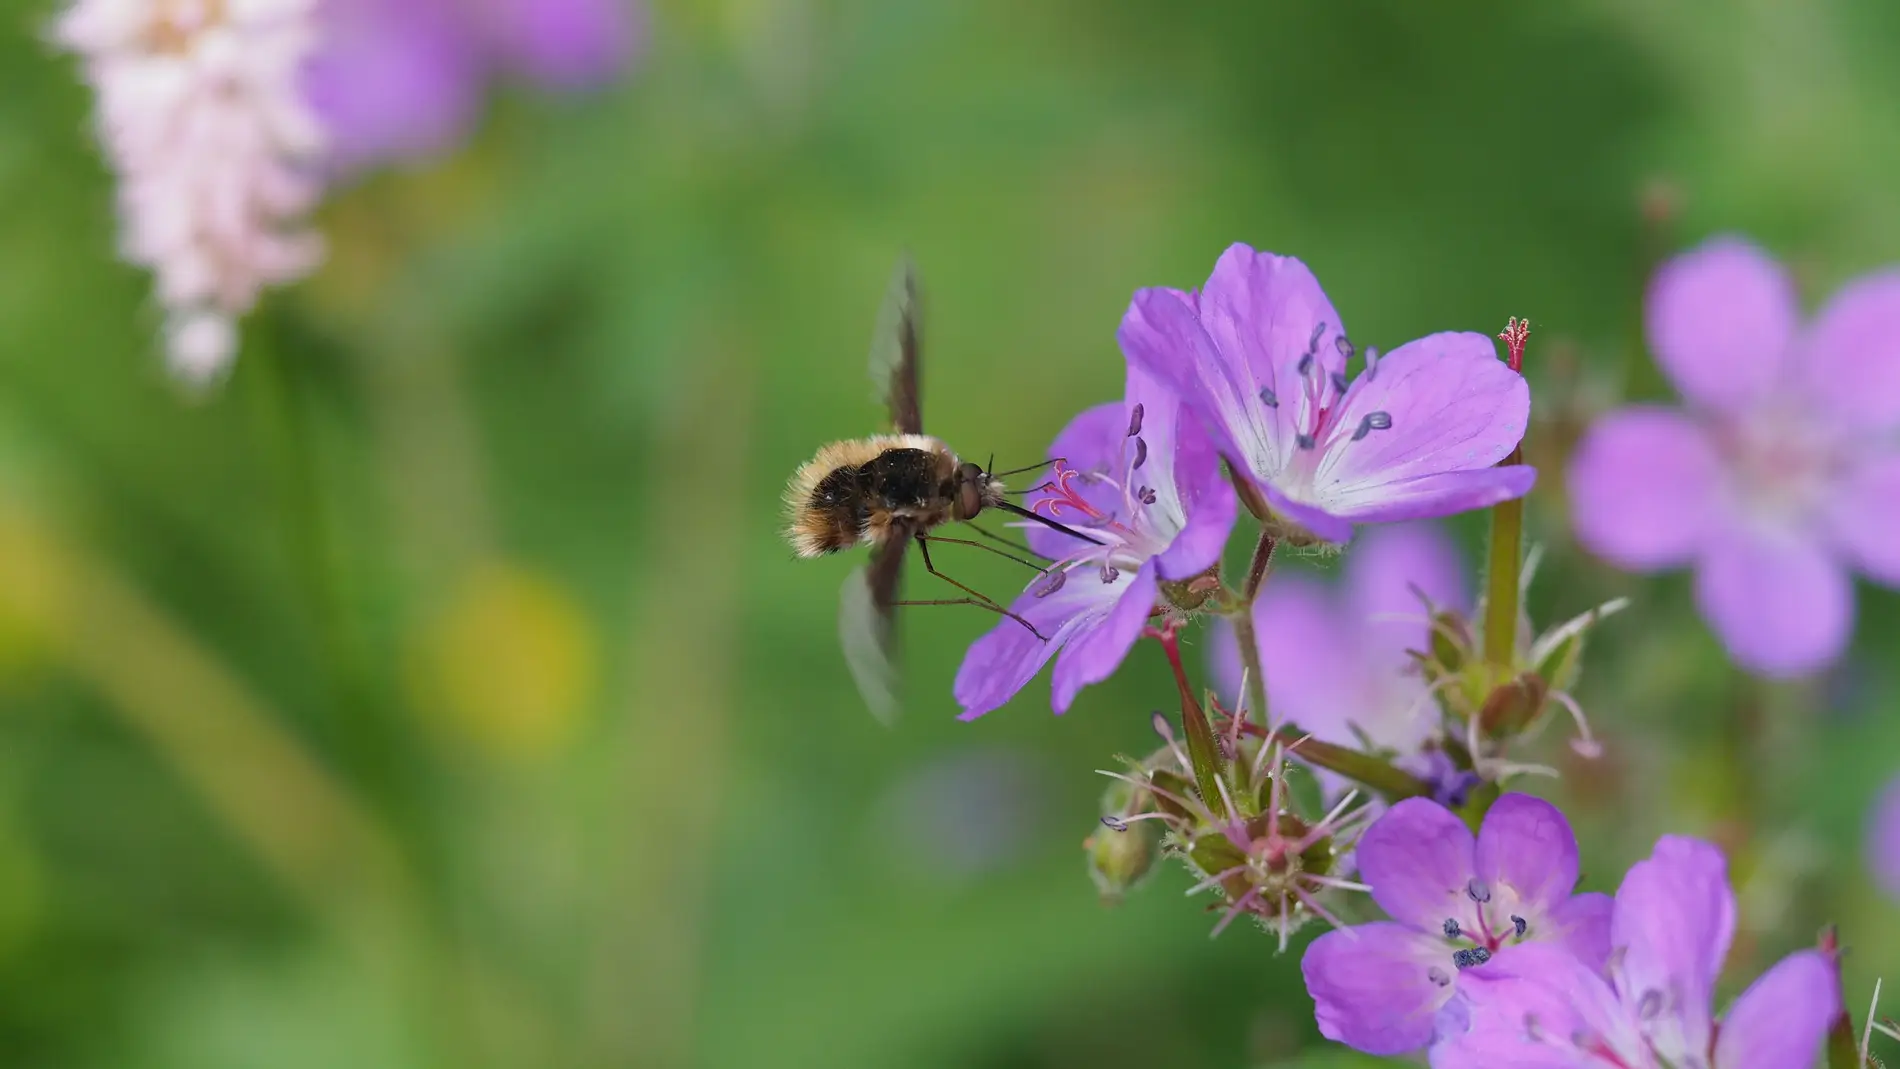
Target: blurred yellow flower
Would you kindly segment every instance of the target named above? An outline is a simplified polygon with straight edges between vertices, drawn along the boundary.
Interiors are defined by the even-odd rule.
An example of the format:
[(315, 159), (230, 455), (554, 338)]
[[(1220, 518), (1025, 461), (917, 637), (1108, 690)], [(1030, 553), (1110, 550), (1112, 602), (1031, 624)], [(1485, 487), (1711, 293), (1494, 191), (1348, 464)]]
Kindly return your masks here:
[(55, 537), (32, 516), (14, 504), (0, 503), (0, 682), (32, 668), (46, 657), (49, 646), (63, 627), (70, 594), (68, 568)]
[(449, 739), (470, 744), (494, 758), (533, 762), (555, 754), (573, 738), (593, 700), (597, 669), (597, 635), (584, 610), (553, 580), (517, 565), (491, 561), (469, 570), (439, 612), (411, 637), (407, 676), (416, 706)]

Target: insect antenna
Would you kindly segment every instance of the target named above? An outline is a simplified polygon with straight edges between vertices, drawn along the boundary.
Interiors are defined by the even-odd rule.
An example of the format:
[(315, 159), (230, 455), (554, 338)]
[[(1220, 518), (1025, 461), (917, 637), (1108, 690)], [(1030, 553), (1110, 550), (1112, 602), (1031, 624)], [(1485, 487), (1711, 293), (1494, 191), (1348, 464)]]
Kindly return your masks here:
[(1008, 501), (999, 501), (995, 506), (1013, 514), (1033, 520), (1061, 533), (1098, 545), (1108, 544), (1092, 536)]
[[(1066, 463), (1066, 458), (1053, 458), (1026, 466), (1000, 472), (985, 472), (993, 478), (999, 478), (1036, 470), (1057, 463)], [(993, 457), (991, 463), (993, 467)]]

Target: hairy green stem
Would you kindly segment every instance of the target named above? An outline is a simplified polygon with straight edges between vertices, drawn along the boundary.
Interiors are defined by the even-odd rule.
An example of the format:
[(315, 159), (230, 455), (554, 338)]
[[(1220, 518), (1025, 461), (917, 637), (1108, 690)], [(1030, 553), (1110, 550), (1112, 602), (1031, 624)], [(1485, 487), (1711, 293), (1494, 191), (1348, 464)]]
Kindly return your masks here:
[(1246, 704), (1256, 722), (1265, 725), (1268, 721), (1264, 674), (1253, 616), (1253, 606), (1270, 572), (1277, 543), (1272, 534), (1263, 531), (1255, 548), (1242, 589), (1239, 607), (1229, 616), (1246, 673), (1248, 691)]
[[(1517, 498), (1497, 504), (1492, 510), (1484, 630), (1484, 650), (1486, 658), (1491, 664), (1508, 670), (1514, 665), (1514, 648), (1519, 612), (1519, 590), (1522, 564), (1523, 498)], [(1521, 446), (1506, 458), (1504, 466), (1522, 463)]]

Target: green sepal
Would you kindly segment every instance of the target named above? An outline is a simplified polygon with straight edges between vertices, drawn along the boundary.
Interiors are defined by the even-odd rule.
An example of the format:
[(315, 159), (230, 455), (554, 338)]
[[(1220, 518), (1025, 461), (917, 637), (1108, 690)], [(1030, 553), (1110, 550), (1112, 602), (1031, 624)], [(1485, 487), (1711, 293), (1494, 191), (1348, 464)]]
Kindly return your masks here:
[(1187, 738), (1187, 748), (1202, 801), (1217, 818), (1229, 816), (1218, 783), (1222, 770), (1220, 751), (1211, 726), (1198, 702), (1183, 688), (1181, 692), (1183, 724)]
[(1208, 878), (1246, 863), (1246, 855), (1223, 834), (1216, 832), (1197, 837), (1188, 849), (1189, 858)]
[(1432, 793), (1431, 784), (1396, 767), (1386, 760), (1348, 748), (1305, 737), (1296, 725), (1288, 724), (1277, 730), (1275, 735), (1282, 740), (1300, 740), (1296, 749), (1289, 747), (1289, 752), (1305, 762), (1343, 775), (1378, 793), (1389, 802), (1395, 802), (1407, 797), (1428, 796)]

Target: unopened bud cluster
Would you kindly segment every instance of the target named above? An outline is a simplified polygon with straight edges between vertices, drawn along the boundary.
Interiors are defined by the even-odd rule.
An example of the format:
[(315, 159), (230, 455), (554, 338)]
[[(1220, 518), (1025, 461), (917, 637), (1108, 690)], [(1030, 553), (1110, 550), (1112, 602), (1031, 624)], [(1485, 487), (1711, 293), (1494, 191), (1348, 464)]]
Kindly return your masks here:
[[(1513, 741), (1538, 731), (1556, 708), (1572, 717), (1578, 734), (1570, 745), (1580, 756), (1595, 757), (1600, 749), (1577, 702), (1569, 693), (1580, 675), (1585, 639), (1598, 622), (1625, 607), (1626, 599), (1615, 599), (1534, 636), (1529, 618), (1520, 613), (1509, 657), (1490, 656), (1472, 620), (1457, 611), (1427, 603), (1426, 609), (1431, 625), (1429, 648), (1411, 654), (1445, 718), (1446, 749), (1485, 780), (1496, 780), (1513, 773), (1540, 769), (1511, 761), (1507, 755)], [(1522, 585), (1527, 588), (1535, 572), (1535, 553), (1522, 573)], [(1477, 617), (1481, 619), (1486, 606), (1480, 605)]]
[[(1189, 894), (1211, 894), (1218, 900), (1208, 908), (1222, 914), (1213, 931), (1216, 935), (1242, 914), (1250, 915), (1285, 948), (1289, 936), (1317, 916), (1337, 924), (1328, 901), (1361, 887), (1346, 877), (1351, 850), (1368, 811), (1353, 791), (1322, 815), (1302, 811), (1301, 799), (1318, 793), (1308, 773), (1288, 760), (1283, 744), (1250, 732), (1243, 717), (1223, 717), (1218, 735), (1194, 704), (1184, 710), (1184, 740), (1161, 713), (1153, 718), (1164, 745), (1143, 759), (1125, 758), (1126, 772), (1104, 772), (1116, 781), (1104, 795), (1103, 827), (1087, 841), (1092, 873), (1104, 895), (1115, 899), (1149, 873), (1159, 856), (1178, 858), (1197, 879)], [(1305, 777), (1311, 789), (1293, 790), (1294, 778)]]

